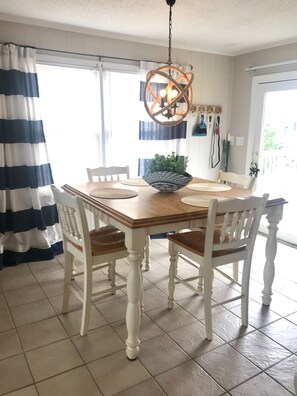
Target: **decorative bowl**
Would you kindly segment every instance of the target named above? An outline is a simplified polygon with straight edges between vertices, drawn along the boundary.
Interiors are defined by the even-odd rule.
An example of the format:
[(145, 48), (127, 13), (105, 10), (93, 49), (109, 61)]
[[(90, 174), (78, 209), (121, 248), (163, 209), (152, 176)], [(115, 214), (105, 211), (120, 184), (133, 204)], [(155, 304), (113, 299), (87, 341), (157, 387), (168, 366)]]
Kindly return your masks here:
[(178, 190), (184, 187), (192, 180), (192, 176), (188, 173), (180, 174), (172, 172), (166, 171), (155, 171), (157, 172), (148, 173), (142, 177), (147, 183), (161, 192), (173, 192)]

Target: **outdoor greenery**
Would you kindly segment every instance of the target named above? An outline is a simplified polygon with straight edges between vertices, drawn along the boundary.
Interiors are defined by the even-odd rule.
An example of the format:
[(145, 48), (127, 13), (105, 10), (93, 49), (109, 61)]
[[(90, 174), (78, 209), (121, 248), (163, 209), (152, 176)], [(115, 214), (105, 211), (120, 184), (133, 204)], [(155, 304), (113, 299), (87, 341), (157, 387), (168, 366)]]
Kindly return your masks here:
[(266, 151), (276, 150), (279, 149), (279, 145), (276, 141), (276, 130), (274, 129), (270, 129), (268, 125), (264, 130), (263, 143), (263, 150)]
[(164, 155), (155, 154), (154, 158), (148, 160), (146, 167), (146, 173), (150, 173), (158, 171), (167, 171), (176, 173), (181, 174), (185, 174), (187, 169), (188, 161), (188, 157), (184, 156), (179, 156), (172, 152), (171, 155), (164, 156)]

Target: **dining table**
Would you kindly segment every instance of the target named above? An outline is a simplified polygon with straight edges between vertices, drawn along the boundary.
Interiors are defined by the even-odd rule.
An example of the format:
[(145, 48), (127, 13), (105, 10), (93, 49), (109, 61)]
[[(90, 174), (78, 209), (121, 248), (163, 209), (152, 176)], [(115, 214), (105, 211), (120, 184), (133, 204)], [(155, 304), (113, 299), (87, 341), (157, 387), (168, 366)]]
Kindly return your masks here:
[[(199, 178), (193, 177), (192, 181), (185, 187), (173, 192), (161, 192), (144, 182), (142, 178), (136, 178), (123, 181), (118, 180), (112, 181), (75, 184), (66, 184), (61, 187), (69, 193), (81, 197), (87, 209), (98, 215), (101, 220), (116, 227), (125, 233), (125, 244), (129, 253), (128, 257), (129, 267), (127, 279), (127, 295), (126, 324), (127, 328), (126, 351), (127, 357), (132, 360), (137, 358), (140, 346), (139, 331), (141, 321), (143, 289), (142, 268), (143, 252), (147, 236), (161, 233), (176, 232), (187, 229), (193, 229), (205, 226), (210, 198), (215, 198), (219, 200), (235, 198), (243, 199), (253, 195), (259, 195), (258, 192), (230, 186)], [(263, 214), (268, 220), (268, 232), (265, 253), (266, 260), (264, 264), (263, 277), (264, 286), (262, 294), (262, 303), (269, 306), (272, 298), (272, 288), (275, 272), (275, 259), (277, 251), (277, 237), (278, 225), (282, 218), (284, 205), (288, 202), (281, 197), (269, 197)]]

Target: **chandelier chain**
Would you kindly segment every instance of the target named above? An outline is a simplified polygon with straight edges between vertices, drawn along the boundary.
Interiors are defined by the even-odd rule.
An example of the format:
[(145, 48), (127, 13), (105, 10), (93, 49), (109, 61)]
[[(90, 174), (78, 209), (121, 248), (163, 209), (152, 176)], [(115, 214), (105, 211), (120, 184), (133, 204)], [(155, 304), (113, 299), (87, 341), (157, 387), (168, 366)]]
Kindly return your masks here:
[(172, 7), (170, 4), (169, 19), (169, 40), (168, 57), (168, 65), (170, 66), (172, 65), (171, 48), (172, 31)]
[(185, 72), (172, 64), (172, 50), (171, 46), (172, 36), (172, 7), (175, 3), (176, 0), (166, 0), (166, 4), (170, 6), (169, 15), (169, 35), (168, 58), (167, 65), (164, 65), (155, 70), (149, 71), (146, 76), (145, 94), (144, 103), (145, 108), (148, 114), (153, 120), (155, 122), (161, 125), (170, 127), (181, 123), (187, 115), (190, 109), (192, 101), (192, 89), (191, 85), (194, 77), (192, 72)]

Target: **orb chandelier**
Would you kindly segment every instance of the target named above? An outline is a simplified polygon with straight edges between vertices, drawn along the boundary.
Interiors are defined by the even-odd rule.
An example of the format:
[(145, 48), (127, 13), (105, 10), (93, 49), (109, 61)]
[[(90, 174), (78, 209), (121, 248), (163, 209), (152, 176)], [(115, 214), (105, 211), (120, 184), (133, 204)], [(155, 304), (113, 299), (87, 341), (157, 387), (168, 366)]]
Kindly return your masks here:
[[(146, 82), (144, 96), (144, 106), (149, 116), (158, 124), (168, 126), (173, 126), (182, 122), (189, 112), (192, 101), (192, 89), (191, 85), (194, 77), (193, 73), (189, 72), (184, 72), (172, 64), (171, 53), (172, 25), (172, 8), (175, 3), (175, 0), (166, 0), (167, 5), (170, 7), (169, 16), (169, 36), (168, 59), (167, 65), (165, 65), (155, 70), (149, 71), (146, 76)], [(160, 90), (160, 83), (157, 82), (163, 77), (162, 81), (167, 81)]]

